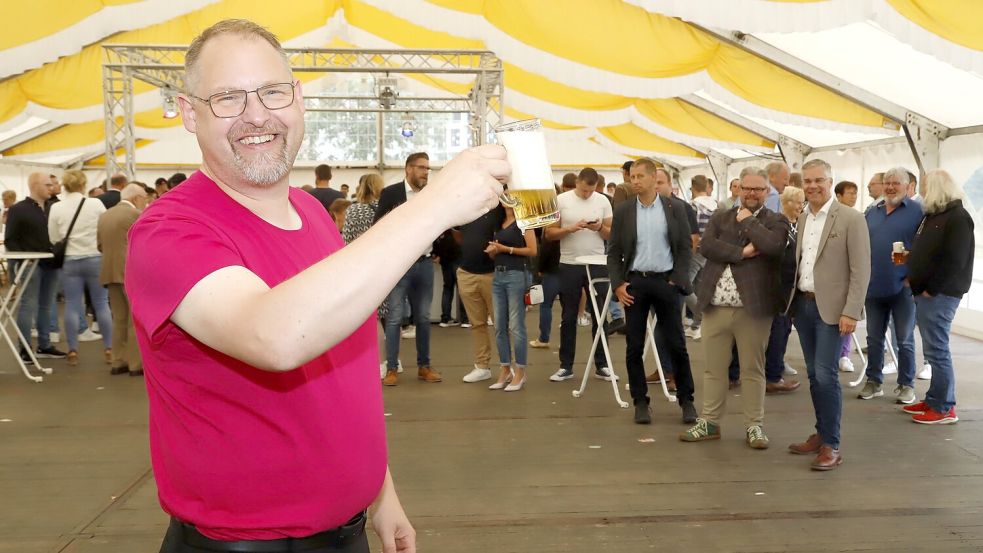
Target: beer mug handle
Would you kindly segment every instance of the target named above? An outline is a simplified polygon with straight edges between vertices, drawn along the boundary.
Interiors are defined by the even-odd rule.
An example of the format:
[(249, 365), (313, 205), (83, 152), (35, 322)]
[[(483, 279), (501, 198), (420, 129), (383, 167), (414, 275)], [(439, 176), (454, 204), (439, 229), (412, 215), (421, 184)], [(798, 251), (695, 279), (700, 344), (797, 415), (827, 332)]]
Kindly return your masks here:
[(500, 202), (504, 205), (510, 208), (514, 208), (518, 206), (520, 202), (516, 199), (508, 195), (508, 194), (504, 192), (499, 195)]

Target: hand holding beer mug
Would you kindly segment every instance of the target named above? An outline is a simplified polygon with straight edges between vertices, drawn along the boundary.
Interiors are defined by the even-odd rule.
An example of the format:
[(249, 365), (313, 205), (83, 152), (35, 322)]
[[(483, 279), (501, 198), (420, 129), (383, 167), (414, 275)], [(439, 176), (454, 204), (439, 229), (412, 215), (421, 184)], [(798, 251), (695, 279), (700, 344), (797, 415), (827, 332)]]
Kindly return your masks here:
[(901, 265), (905, 264), (908, 254), (909, 253), (905, 250), (904, 243), (900, 241), (892, 243), (892, 260), (895, 265)]
[(548, 161), (542, 125), (538, 119), (530, 119), (502, 125), (495, 128), (497, 141), (507, 150), (507, 158), (512, 168), (511, 178), (507, 185), (507, 192), (502, 195), (501, 202), (505, 205), (514, 209), (516, 222), (521, 230), (547, 226), (558, 221), (559, 217), (551, 167)]

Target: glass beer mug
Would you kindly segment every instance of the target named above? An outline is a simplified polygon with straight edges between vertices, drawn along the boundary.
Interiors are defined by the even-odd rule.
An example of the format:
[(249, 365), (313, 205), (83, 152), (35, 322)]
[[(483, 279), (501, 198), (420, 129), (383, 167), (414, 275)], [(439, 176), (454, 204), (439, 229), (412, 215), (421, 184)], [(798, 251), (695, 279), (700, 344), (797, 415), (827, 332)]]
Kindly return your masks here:
[(512, 168), (512, 174), (506, 192), (501, 197), (501, 203), (514, 209), (516, 222), (521, 230), (547, 226), (558, 221), (559, 217), (551, 167), (548, 161), (547, 156), (544, 133), (539, 119), (528, 119), (495, 127), (496, 140), (507, 150), (507, 158)]

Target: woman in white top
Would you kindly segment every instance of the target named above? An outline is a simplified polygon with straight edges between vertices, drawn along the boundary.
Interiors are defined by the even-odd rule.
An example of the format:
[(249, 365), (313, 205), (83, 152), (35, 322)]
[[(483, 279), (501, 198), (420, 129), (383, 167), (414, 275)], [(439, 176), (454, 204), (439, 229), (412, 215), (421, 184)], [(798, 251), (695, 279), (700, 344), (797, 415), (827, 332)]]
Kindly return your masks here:
[(78, 341), (79, 323), (83, 313), (83, 289), (88, 290), (99, 326), (105, 350), (106, 363), (111, 361), (112, 322), (107, 291), (99, 282), (102, 258), (97, 246), (97, 228), (99, 216), (107, 210), (100, 200), (84, 197), (87, 179), (80, 170), (69, 170), (64, 173), (62, 182), (65, 192), (62, 200), (52, 205), (48, 218), (48, 228), (50, 239), (53, 244), (65, 238), (80, 202), (84, 201), (68, 240), (63, 271), (63, 283), (66, 301), (64, 320), (69, 350), (67, 359), (69, 365), (78, 365)]

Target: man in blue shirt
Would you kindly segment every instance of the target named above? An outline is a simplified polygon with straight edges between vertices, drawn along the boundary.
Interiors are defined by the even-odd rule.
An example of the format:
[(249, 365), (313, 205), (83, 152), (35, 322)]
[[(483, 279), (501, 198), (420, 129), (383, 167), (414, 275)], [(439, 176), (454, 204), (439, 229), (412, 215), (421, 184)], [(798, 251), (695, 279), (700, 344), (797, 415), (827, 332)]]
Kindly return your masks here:
[(897, 403), (909, 404), (915, 401), (913, 385), (915, 374), (914, 333), (915, 305), (911, 290), (907, 282), (907, 270), (904, 264), (894, 264), (892, 259), (893, 243), (902, 242), (906, 251), (910, 248), (923, 217), (923, 211), (920, 204), (906, 196), (910, 178), (904, 168), (892, 168), (883, 176), (884, 198), (865, 214), (870, 237), (871, 253), (871, 277), (865, 302), (868, 336), (868, 355), (867, 382), (858, 397), (865, 400), (884, 395), (881, 389), (883, 381), (884, 342), (889, 316), (893, 319), (899, 353), (898, 384), (894, 391)]
[(618, 298), (625, 307), (628, 330), (626, 337), (626, 360), (631, 394), (635, 405), (635, 423), (651, 424), (651, 418), (643, 358), (649, 312), (654, 309), (657, 318), (656, 331), (661, 334), (675, 374), (678, 400), (685, 423), (695, 422), (697, 414), (693, 402), (694, 385), (680, 316), (682, 297), (693, 292), (688, 273), (692, 254), (689, 225), (686, 219), (685, 203), (660, 194), (658, 189), (669, 186), (669, 175), (652, 160), (643, 157), (633, 164), (630, 171), (631, 181), (637, 195), (636, 199), (619, 204), (614, 213), (610, 237), (607, 265), (611, 283)]

